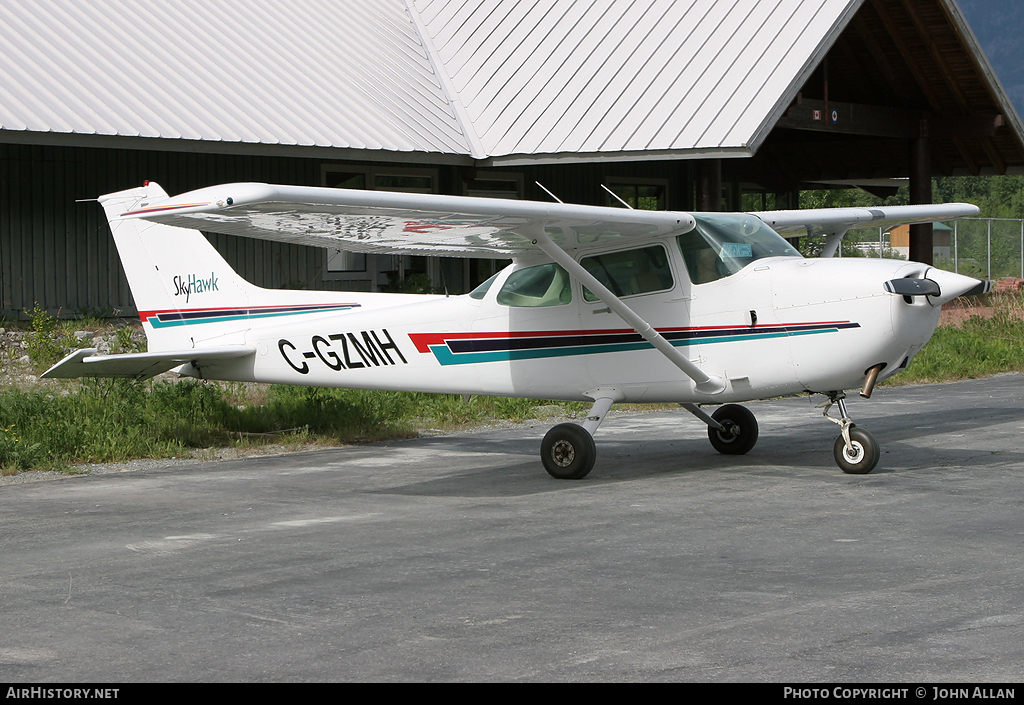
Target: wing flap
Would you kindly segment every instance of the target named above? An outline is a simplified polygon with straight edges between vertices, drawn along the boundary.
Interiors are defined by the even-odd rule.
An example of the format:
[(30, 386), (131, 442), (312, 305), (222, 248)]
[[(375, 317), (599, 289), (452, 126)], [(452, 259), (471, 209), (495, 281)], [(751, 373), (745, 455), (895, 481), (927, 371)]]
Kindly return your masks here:
[(39, 377), (48, 378), (112, 377), (117, 378), (147, 379), (187, 363), (195, 361), (210, 363), (214, 361), (242, 358), (254, 354), (256, 350), (249, 346), (238, 345), (186, 350), (146, 353), (138, 353), (111, 355), (96, 355), (96, 348), (87, 348), (74, 351), (45, 372)]
[(527, 224), (541, 224), (556, 243), (569, 246), (688, 231), (694, 227), (693, 217), (686, 213), (440, 195), (242, 183), (216, 186), (142, 204), (121, 218), (142, 218), (181, 227), (357, 252), (472, 257), (509, 258), (535, 249), (533, 241), (519, 234)]

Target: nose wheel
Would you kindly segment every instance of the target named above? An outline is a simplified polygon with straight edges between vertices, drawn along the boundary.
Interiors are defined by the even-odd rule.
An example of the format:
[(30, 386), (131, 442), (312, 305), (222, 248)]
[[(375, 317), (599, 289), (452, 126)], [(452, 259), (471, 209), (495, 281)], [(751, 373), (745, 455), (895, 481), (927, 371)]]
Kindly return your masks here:
[[(829, 399), (824, 405), (823, 416), (840, 426), (841, 434), (835, 443), (833, 449), (835, 461), (842, 471), (849, 474), (868, 474), (876, 467), (880, 457), (880, 449), (878, 443), (870, 433), (856, 426), (849, 417), (845, 403), (845, 394), (841, 392), (832, 392), (828, 394)], [(839, 419), (829, 416), (828, 411), (833, 405), (837, 405), (843, 417)]]
[(874, 437), (868, 432), (851, 424), (849, 430), (849, 446), (845, 437), (841, 435), (834, 444), (834, 457), (837, 464), (845, 473), (854, 474), (867, 474), (874, 468), (880, 458), (880, 449)]

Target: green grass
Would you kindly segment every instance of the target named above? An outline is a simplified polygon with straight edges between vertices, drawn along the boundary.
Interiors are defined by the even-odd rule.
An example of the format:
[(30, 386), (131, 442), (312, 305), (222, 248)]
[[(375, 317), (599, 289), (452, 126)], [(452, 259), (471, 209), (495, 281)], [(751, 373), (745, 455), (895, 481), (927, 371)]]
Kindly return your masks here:
[[(0, 467), (5, 475), (28, 469), (63, 469), (74, 463), (120, 461), (142, 457), (169, 457), (181, 455), (188, 449), (282, 441), (335, 444), (414, 436), (421, 427), (450, 429), (497, 419), (520, 421), (532, 416), (539, 400), (474, 397), (467, 402), (459, 396), (302, 387), (223, 384), (190, 380), (146, 382), (123, 380), (86, 380), (44, 390), (25, 391), (13, 388), (0, 391)], [(569, 412), (584, 408), (583, 404), (558, 403)]]
[(894, 384), (943, 382), (989, 376), (1003, 372), (1024, 371), (1024, 293), (1015, 292), (990, 295), (988, 303), (995, 309), (992, 318), (977, 316), (968, 319), (960, 327), (944, 326), (937, 329), (929, 342), (905, 370), (890, 380)]

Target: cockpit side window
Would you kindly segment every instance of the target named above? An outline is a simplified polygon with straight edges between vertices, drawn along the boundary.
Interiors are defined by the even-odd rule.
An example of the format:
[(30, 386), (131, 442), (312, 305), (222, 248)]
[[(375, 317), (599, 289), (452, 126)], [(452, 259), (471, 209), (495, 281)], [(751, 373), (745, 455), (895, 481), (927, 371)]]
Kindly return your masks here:
[(786, 256), (800, 257), (799, 252), (767, 225), (754, 216), (739, 214), (702, 214), (696, 217), (696, 228), (679, 236), (677, 240), (692, 283), (699, 284), (711, 282), (736, 273), (755, 260), (767, 257)]
[[(602, 254), (583, 258), (580, 263), (585, 269), (617, 296), (628, 296), (670, 289), (675, 286), (665, 249), (659, 245)], [(583, 293), (585, 301), (598, 301), (597, 296), (584, 287)]]
[(514, 307), (540, 307), (564, 305), (570, 303), (572, 298), (569, 274), (555, 262), (513, 271), (505, 281), (496, 298), (498, 304)]

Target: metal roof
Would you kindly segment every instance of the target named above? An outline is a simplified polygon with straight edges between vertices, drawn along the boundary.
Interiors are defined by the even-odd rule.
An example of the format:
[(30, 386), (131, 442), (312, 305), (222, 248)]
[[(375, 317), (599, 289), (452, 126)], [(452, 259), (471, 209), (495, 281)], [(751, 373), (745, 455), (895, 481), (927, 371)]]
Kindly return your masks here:
[(6, 130), (274, 145), (292, 145), (379, 150), (466, 153), (466, 141), (405, 7), (400, 0), (374, 2), (314, 0), (161, 0), (145, 4), (128, 0), (6, 0), (0, 4), (0, 32), (5, 37), (0, 53), (0, 125)]
[(70, 136), (100, 136), (399, 152), (422, 152), (514, 163), (516, 159), (589, 158), (601, 155), (635, 159), (664, 157), (668, 153), (749, 154), (862, 0), (629, 0), (500, 2), (496, 0), (168, 0), (145, 4), (126, 0), (5, 0), (0, 6), (0, 131)]
[(688, 3), (666, 0), (577, 3), (547, 0), (525, 3), (480, 3), (476, 0), (420, 0), (413, 4), (425, 27), (427, 44), (447, 75), (486, 157), (557, 155), (572, 159), (623, 153), (625, 159), (664, 158), (667, 152), (732, 152), (745, 156), (795, 95), (803, 77), (814, 65), (860, 4), (860, 0), (696, 0)]
[[(352, 0), (165, 0), (144, 4), (127, 0), (3, 0), (0, 13), (0, 140), (204, 151), (279, 151), (355, 158), (402, 154), (406, 158), (512, 165), (532, 162), (651, 159), (754, 155), (837, 42), (844, 61), (833, 64), (832, 84), (839, 85), (867, 51), (883, 68), (851, 76), (873, 92), (898, 91), (884, 100), (933, 112), (969, 115), (1001, 112), (1011, 124), (987, 143), (952, 142), (937, 149), (944, 171), (994, 169), (1000, 173), (1017, 164), (1024, 129), (953, 0)], [(855, 35), (867, 50), (845, 48), (846, 35)]]

